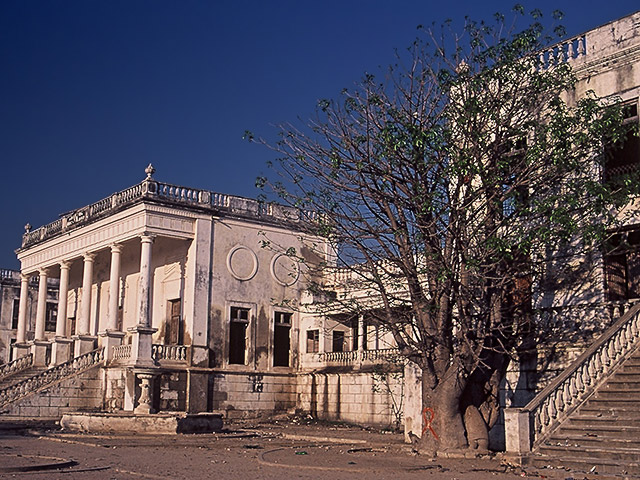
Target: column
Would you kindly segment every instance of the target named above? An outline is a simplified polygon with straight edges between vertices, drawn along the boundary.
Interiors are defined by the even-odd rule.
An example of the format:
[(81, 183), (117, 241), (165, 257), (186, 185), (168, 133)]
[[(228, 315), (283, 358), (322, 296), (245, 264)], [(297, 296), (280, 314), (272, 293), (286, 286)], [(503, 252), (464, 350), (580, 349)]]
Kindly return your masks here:
[(111, 247), (111, 260), (108, 303), (107, 322), (105, 330), (99, 333), (99, 344), (105, 348), (105, 356), (107, 363), (113, 359), (114, 347), (121, 345), (125, 333), (117, 330), (117, 324), (119, 308), (120, 274), (121, 258), (122, 246), (114, 243)]
[(81, 307), (80, 318), (77, 324), (76, 330), (76, 334), (81, 335), (88, 335), (90, 326), (91, 301), (93, 269), (95, 257), (95, 254), (91, 253), (87, 253), (84, 255), (83, 270), (82, 295), (81, 300)]
[(47, 289), (48, 272), (46, 268), (39, 271), (39, 282), (36, 314), (35, 337), (31, 345), (31, 351), (33, 355), (33, 364), (37, 366), (46, 366), (46, 353), (49, 342), (46, 341), (45, 332)]
[(152, 335), (158, 330), (151, 327), (151, 318), (150, 314), (152, 273), (151, 265), (153, 236), (144, 233), (141, 238), (140, 275), (139, 282), (138, 303), (138, 320), (137, 325), (127, 330), (132, 335), (130, 365), (136, 367), (150, 367), (154, 366), (154, 362), (152, 358)]
[(29, 353), (28, 347), (26, 344), (27, 320), (28, 294), (28, 290), (29, 276), (25, 274), (21, 274), (21, 284), (19, 302), (19, 312), (16, 342), (13, 347), (12, 358), (13, 360), (26, 355)]
[(35, 333), (35, 340), (41, 341), (45, 339), (46, 304), (47, 296), (47, 286), (48, 272), (45, 268), (39, 271), (39, 283), (37, 303)]
[(358, 346), (357, 350), (358, 360), (358, 365), (362, 365), (364, 358), (364, 352), (365, 348), (364, 343), (366, 338), (364, 315), (360, 314), (358, 315), (357, 324)]
[(80, 317), (76, 325), (76, 334), (74, 337), (74, 355), (77, 357), (94, 349), (96, 337), (90, 335), (90, 325), (91, 303), (92, 297), (93, 269), (95, 257), (95, 253), (87, 253), (83, 256), (83, 268), (82, 291)]
[(58, 312), (55, 337), (53, 341), (52, 348), (51, 361), (53, 365), (58, 365), (69, 360), (70, 353), (71, 339), (67, 337), (66, 325), (67, 321), (68, 289), (70, 262), (63, 260), (60, 264), (59, 291)]
[(66, 261), (62, 261), (60, 264), (59, 291), (58, 312), (56, 327), (56, 337), (66, 337), (67, 333), (66, 330), (67, 312), (68, 290), (68, 285), (70, 264)]
[(111, 245), (111, 265), (110, 272), (109, 293), (108, 314), (106, 330), (109, 331), (117, 331), (117, 326), (119, 297), (120, 283), (120, 267), (122, 246), (118, 244)]
[(141, 240), (140, 276), (139, 285), (139, 317), (138, 324), (147, 327), (151, 327), (150, 318), (150, 301), (151, 279), (151, 259), (153, 239), (150, 235), (142, 235)]

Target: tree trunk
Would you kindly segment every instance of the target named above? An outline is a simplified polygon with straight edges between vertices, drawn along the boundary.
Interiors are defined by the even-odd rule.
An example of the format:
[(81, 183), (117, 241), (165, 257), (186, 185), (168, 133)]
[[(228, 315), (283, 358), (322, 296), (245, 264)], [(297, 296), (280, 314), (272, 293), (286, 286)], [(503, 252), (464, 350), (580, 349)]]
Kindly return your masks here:
[(421, 453), (435, 455), (439, 452), (464, 449), (468, 446), (465, 434), (464, 422), (460, 409), (460, 398), (464, 387), (465, 381), (461, 379), (453, 372), (447, 372), (446, 378), (439, 382), (433, 389), (430, 384), (432, 377), (423, 371), (422, 386), (422, 412), (423, 426), (421, 438), (418, 448)]

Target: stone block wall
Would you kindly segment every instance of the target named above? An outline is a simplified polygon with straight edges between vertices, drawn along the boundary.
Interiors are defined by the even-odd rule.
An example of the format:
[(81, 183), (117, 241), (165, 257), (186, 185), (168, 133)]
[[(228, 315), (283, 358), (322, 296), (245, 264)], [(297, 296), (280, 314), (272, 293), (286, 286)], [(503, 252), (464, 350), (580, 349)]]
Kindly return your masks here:
[(156, 394), (154, 397), (158, 399), (158, 404), (156, 408), (161, 411), (165, 411), (182, 412), (186, 411), (187, 371), (175, 371), (166, 373), (157, 378), (154, 385)]
[(23, 417), (60, 418), (64, 413), (82, 411), (96, 411), (102, 409), (103, 399), (101, 385), (101, 369), (97, 366), (75, 376), (66, 378), (52, 385), (43, 388), (3, 408), (1, 413), (11, 416)]
[(298, 407), (303, 411), (321, 420), (340, 421), (368, 426), (387, 428), (402, 427), (402, 403), (404, 399), (402, 374), (389, 373), (385, 376), (368, 371), (354, 372), (318, 373), (301, 374), (298, 378)]
[(232, 372), (226, 371), (213, 374), (212, 396), (213, 410), (226, 412), (227, 417), (232, 418), (267, 415), (280, 412), (285, 412), (296, 408), (296, 397), (297, 391), (296, 376), (291, 374), (244, 372)]

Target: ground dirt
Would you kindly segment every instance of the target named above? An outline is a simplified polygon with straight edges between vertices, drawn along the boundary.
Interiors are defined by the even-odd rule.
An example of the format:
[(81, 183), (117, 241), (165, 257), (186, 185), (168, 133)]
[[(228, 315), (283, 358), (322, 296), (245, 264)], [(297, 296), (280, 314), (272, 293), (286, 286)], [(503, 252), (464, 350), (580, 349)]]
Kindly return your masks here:
[(151, 435), (141, 431), (138, 435), (104, 435), (66, 432), (41, 425), (30, 425), (0, 419), (0, 478), (65, 479), (191, 479), (319, 479), (323, 480), (356, 479), (434, 479), (461, 480), (535, 478), (565, 479), (573, 475), (563, 470), (514, 467), (498, 455), (479, 458), (430, 458), (413, 453), (401, 434), (384, 432), (345, 425), (323, 424), (299, 418), (265, 422), (247, 421), (227, 423), (223, 432), (214, 434), (183, 435)]

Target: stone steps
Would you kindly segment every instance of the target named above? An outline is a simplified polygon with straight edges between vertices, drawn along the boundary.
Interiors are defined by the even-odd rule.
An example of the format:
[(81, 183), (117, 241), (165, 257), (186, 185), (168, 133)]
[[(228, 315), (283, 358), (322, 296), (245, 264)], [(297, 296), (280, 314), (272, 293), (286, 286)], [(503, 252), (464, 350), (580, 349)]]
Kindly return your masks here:
[(555, 449), (549, 449), (546, 454), (539, 454), (529, 458), (529, 464), (541, 469), (551, 467), (555, 469), (562, 468), (572, 471), (571, 475), (567, 474), (567, 477), (578, 478), (574, 475), (579, 472), (598, 476), (587, 478), (597, 478), (600, 480), (617, 479), (640, 478), (640, 462), (632, 461), (623, 461), (616, 459), (599, 458), (592, 461), (588, 458), (578, 458), (569, 455), (562, 448)]
[(574, 472), (582, 472), (586, 474), (597, 474), (599, 479), (608, 474), (612, 478), (640, 478), (640, 354), (636, 353), (625, 362), (586, 402), (570, 415), (568, 419), (528, 458), (529, 463), (539, 468), (565, 468)]
[(15, 373), (1, 380), (0, 381), (0, 390), (8, 387), (27, 379), (37, 375), (47, 369), (44, 367), (31, 367), (24, 370)]

